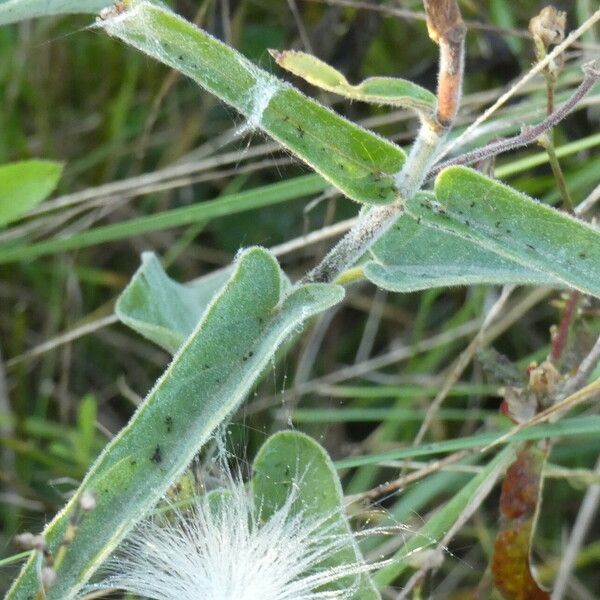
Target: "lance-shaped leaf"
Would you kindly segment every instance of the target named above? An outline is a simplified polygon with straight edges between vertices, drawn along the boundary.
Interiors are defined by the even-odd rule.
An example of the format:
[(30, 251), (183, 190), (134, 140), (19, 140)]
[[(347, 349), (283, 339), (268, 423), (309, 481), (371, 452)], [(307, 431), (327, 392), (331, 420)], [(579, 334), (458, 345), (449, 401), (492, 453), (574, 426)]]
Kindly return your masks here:
[[(73, 517), (82, 494), (87, 491), (96, 494), (96, 508), (84, 516), (57, 572), (57, 580), (46, 593), (46, 600), (70, 600), (128, 531), (161, 497), (215, 430), (239, 405), (251, 389), (263, 370), (268, 367), (277, 348), (311, 316), (339, 302), (343, 296), (343, 289), (335, 285), (302, 285), (284, 294), (282, 272), (273, 256), (264, 249), (254, 248), (241, 254), (229, 281), (208, 307), (199, 323), (126, 427), (110, 443), (91, 468), (81, 485), (67, 505), (47, 527), (44, 536), (51, 551), (55, 553)], [(38, 557), (31, 557), (5, 600), (31, 600), (38, 591)]]
[(217, 291), (225, 284), (230, 275), (230, 269), (217, 271), (185, 285), (179, 283), (168, 277), (157, 257), (151, 252), (142, 253), (142, 264), (118, 299), (114, 312), (122, 322), (173, 354), (179, 349), (185, 340), (192, 332)]
[(502, 525), (494, 546), (494, 552), (491, 566), (494, 582), (497, 588), (507, 600), (549, 600), (550, 594), (541, 588), (533, 575), (530, 562), (531, 544), (540, 502), (542, 486), (542, 472), (548, 453), (530, 442), (519, 453), (515, 461), (509, 468), (503, 482), (500, 500), (500, 511), (502, 518)]
[(0, 166), (0, 228), (18, 219), (28, 211), (47, 198), (54, 190), (60, 179), (63, 169), (63, 163), (46, 160), (33, 159), (25, 161), (11, 163)]
[(144, 1), (133, 1), (124, 12), (115, 11), (98, 22), (107, 32), (188, 76), (245, 116), (249, 127), (261, 129), (295, 154), (350, 198), (363, 203), (374, 204), (389, 203), (397, 198), (395, 178), (404, 163), (405, 153), (397, 146), (341, 117), (255, 65), (233, 49), (163, 7)]
[(4, 0), (0, 5), (0, 25), (9, 24), (36, 17), (52, 16), (56, 15), (76, 13), (96, 13), (103, 8), (111, 4), (111, 0)]
[[(255, 495), (260, 500), (263, 513), (266, 517), (283, 505), (290, 494), (294, 494), (295, 500), (293, 511), (311, 514), (311, 518), (323, 517), (323, 527), (327, 527), (329, 535), (338, 535), (348, 538), (348, 546), (327, 559), (323, 566), (333, 569), (339, 568), (345, 565), (362, 563), (363, 558), (351, 532), (344, 510), (342, 488), (336, 470), (325, 450), (313, 439), (299, 432), (279, 432), (267, 440), (258, 453), (254, 462), (254, 472), (253, 483)], [(347, 588), (356, 586), (356, 591), (352, 597), (356, 600), (376, 600), (381, 597), (368, 575), (358, 575), (354, 581), (340, 580), (337, 590), (342, 586)], [(333, 529), (332, 520), (337, 521)]]
[(435, 112), (436, 100), (435, 95), (418, 85), (410, 81), (391, 77), (371, 77), (356, 85), (350, 84), (344, 75), (333, 67), (314, 56), (300, 51), (282, 51), (270, 50), (271, 55), (282, 68), (305, 80), (312, 85), (347, 98), (364, 102), (397, 107), (410, 108), (430, 116)]
[[(376, 260), (367, 262), (363, 267), (365, 276), (379, 287), (396, 292), (409, 292), (436, 287), (487, 284), (525, 284), (558, 287), (566, 287), (564, 283), (560, 280), (507, 259), (472, 242), (458, 236), (427, 225), (423, 220), (419, 221), (404, 213), (394, 225), (374, 246), (371, 252)], [(432, 193), (422, 192), (415, 201), (434, 202), (435, 198)]]
[(435, 190), (436, 201), (430, 201), (421, 196), (415, 197), (407, 203), (407, 209), (416, 219), (420, 218), (428, 224), (462, 237), (528, 268), (537, 270), (548, 276), (548, 285), (554, 285), (555, 280), (562, 281), (564, 285), (600, 298), (600, 231), (586, 223), (532, 199), (509, 187), (465, 167), (451, 167), (441, 172), (436, 181)]

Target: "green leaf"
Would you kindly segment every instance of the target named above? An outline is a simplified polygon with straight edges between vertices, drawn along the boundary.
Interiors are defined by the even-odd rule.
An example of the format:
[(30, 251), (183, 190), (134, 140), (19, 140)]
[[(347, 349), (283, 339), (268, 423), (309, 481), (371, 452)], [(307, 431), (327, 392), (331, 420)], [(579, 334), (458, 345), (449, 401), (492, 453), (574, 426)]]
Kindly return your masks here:
[[(344, 509), (342, 488), (336, 471), (327, 453), (317, 442), (308, 436), (299, 432), (285, 431), (271, 436), (260, 449), (254, 461), (253, 489), (262, 509), (262, 514), (267, 517), (283, 505), (291, 493), (296, 499), (292, 510), (309, 514), (315, 518), (324, 517), (323, 527), (329, 528), (329, 535), (347, 536), (349, 545), (327, 560), (326, 566), (333, 569), (350, 564), (361, 564), (363, 559), (350, 528)], [(353, 598), (357, 600), (375, 600), (381, 598), (368, 575), (359, 575), (356, 581), (340, 580), (340, 585), (337, 589), (354, 585), (358, 586)], [(338, 521), (331, 531), (332, 522), (328, 517)]]
[(55, 188), (62, 174), (63, 164), (53, 161), (34, 159), (7, 164), (0, 166), (0, 228), (18, 219), (49, 196)]
[(9, 24), (36, 17), (49, 16), (76, 13), (96, 13), (103, 8), (112, 4), (111, 0), (6, 0), (0, 3), (0, 25)]
[(407, 209), (416, 219), (420, 218), (429, 225), (460, 236), (466, 239), (528, 268), (538, 270), (548, 278), (547, 285), (555, 285), (555, 279), (567, 286), (595, 296), (600, 297), (600, 231), (586, 223), (532, 199), (509, 187), (465, 167), (451, 167), (441, 172), (436, 181), (435, 190), (436, 201), (425, 200), (422, 196), (416, 197), (407, 203)]
[(151, 252), (142, 253), (142, 264), (116, 302), (115, 313), (122, 322), (173, 354), (179, 349), (185, 340), (192, 332), (217, 291), (224, 286), (230, 275), (230, 270), (222, 270), (208, 275), (186, 285), (179, 284), (167, 276), (158, 258)]
[(344, 75), (331, 66), (312, 55), (299, 51), (282, 51), (270, 50), (271, 55), (282, 68), (305, 80), (314, 86), (350, 99), (371, 103), (409, 108), (432, 115), (436, 105), (436, 99), (435, 95), (418, 85), (410, 81), (396, 78), (384, 77), (371, 77), (356, 85), (351, 85)]
[(350, 198), (366, 204), (385, 204), (397, 199), (396, 177), (405, 161), (405, 154), (399, 147), (354, 124), (314, 101), (307, 98), (294, 88), (259, 68), (233, 49), (164, 8), (145, 1), (135, 2), (126, 12), (101, 20), (101, 26), (109, 33), (191, 78), (203, 87), (237, 110), (247, 118), (248, 127), (261, 129), (295, 154)]
[[(493, 252), (484, 249), (470, 241), (415, 220), (404, 213), (395, 224), (371, 249), (376, 261), (367, 262), (363, 267), (364, 275), (377, 286), (395, 292), (409, 292), (437, 287), (488, 284), (519, 284), (549, 286), (561, 288), (566, 286), (562, 281), (504, 258)], [(432, 193), (420, 193), (414, 201), (434, 203), (435, 197)]]
[[(218, 425), (232, 414), (250, 391), (263, 370), (269, 366), (276, 350), (312, 316), (339, 302), (343, 296), (343, 287), (327, 284), (302, 285), (284, 294), (282, 272), (273, 256), (263, 248), (252, 248), (242, 253), (228, 282), (211, 304), (192, 334), (186, 341), (126, 427), (109, 444), (89, 471), (80, 487), (66, 506), (46, 528), (44, 535), (51, 551), (56, 552), (83, 492), (88, 491), (96, 493), (97, 507), (84, 516), (59, 568), (56, 583), (46, 592), (46, 600), (71, 600), (82, 586), (133, 525), (149, 511), (184, 470)], [(30, 600), (38, 590), (37, 559), (32, 557), (7, 595), (6, 600)]]
[(491, 490), (497, 479), (514, 458), (516, 452), (512, 444), (502, 451), (488, 463), (484, 469), (470, 480), (459, 492), (448, 501), (431, 517), (427, 521), (421, 529), (403, 544), (401, 548), (394, 556), (392, 564), (383, 568), (374, 575), (375, 582), (381, 587), (390, 584), (410, 566), (411, 556), (418, 552), (437, 545), (457, 521), (464, 511), (469, 511), (469, 506), (474, 498), (487, 495)]

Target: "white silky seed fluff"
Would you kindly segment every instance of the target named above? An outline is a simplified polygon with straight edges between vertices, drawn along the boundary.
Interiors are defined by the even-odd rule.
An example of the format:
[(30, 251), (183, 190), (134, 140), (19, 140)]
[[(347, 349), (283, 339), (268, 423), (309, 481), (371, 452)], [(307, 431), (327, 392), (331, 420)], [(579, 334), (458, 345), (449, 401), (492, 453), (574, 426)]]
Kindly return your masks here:
[[(217, 511), (207, 495), (197, 497), (188, 511), (176, 510), (169, 517), (148, 519), (138, 526), (106, 565), (107, 578), (90, 589), (117, 588), (154, 600), (350, 600), (356, 592), (357, 576), (375, 568), (357, 560), (337, 568), (323, 566), (324, 561), (353, 544), (351, 534), (339, 534), (337, 515), (311, 516), (308, 511), (296, 512), (297, 494), (292, 491), (282, 506), (268, 519), (261, 519), (261, 511), (248, 487), (230, 478), (223, 501)], [(346, 589), (322, 591), (323, 586), (345, 579)]]

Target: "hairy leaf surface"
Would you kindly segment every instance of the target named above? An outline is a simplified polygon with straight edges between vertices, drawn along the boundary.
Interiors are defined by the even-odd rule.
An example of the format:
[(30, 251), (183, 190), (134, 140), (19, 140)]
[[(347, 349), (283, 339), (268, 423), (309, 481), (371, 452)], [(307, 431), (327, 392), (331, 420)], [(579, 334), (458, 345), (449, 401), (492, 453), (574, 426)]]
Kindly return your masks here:
[(179, 283), (168, 277), (157, 257), (151, 252), (142, 253), (142, 264), (118, 299), (115, 309), (116, 314), (122, 322), (173, 354), (179, 349), (185, 340), (192, 332), (217, 291), (225, 284), (230, 275), (229, 269), (212, 273), (185, 285)]
[(539, 271), (548, 277), (548, 285), (553, 285), (556, 279), (565, 285), (600, 298), (600, 232), (595, 227), (530, 198), (509, 187), (465, 167), (451, 167), (441, 172), (436, 181), (435, 190), (436, 201), (430, 201), (418, 195), (407, 203), (407, 209), (416, 219), (420, 218), (433, 227), (452, 233), (527, 267)]
[(0, 25), (9, 24), (36, 17), (41, 17), (75, 13), (96, 13), (103, 8), (112, 4), (111, 0), (6, 0), (0, 3)]
[[(79, 488), (67, 505), (46, 528), (44, 534), (51, 551), (56, 551), (84, 491), (96, 494), (97, 504), (94, 510), (85, 515), (58, 571), (58, 578), (46, 595), (47, 600), (70, 600), (134, 524), (156, 503), (220, 424), (239, 406), (282, 343), (300, 328), (308, 318), (340, 301), (344, 292), (339, 286), (328, 284), (303, 285), (284, 293), (282, 273), (274, 257), (264, 249), (254, 247), (241, 254), (229, 281), (209, 306), (191, 335), (182, 346), (128, 424), (111, 442), (93, 465)], [(7, 600), (30, 600), (38, 591), (37, 557), (32, 557), (7, 595)]]
[[(418, 221), (404, 213), (395, 224), (372, 248), (372, 254), (376, 260), (367, 262), (364, 266), (364, 275), (378, 287), (397, 292), (409, 292), (436, 287), (489, 284), (511, 284), (538, 285), (562, 288), (567, 286), (561, 280), (503, 257), (464, 238), (428, 225), (422, 220)], [(419, 193), (416, 201), (434, 203), (435, 197), (429, 193)]]
[[(276, 434), (266, 441), (255, 458), (253, 485), (256, 496), (263, 500), (263, 510), (266, 516), (278, 509), (292, 493), (296, 495), (294, 510), (304, 512), (314, 518), (325, 517), (323, 526), (332, 527), (330, 517), (338, 522), (333, 531), (329, 530), (332, 535), (348, 536), (349, 545), (327, 560), (326, 566), (335, 569), (350, 564), (361, 564), (363, 559), (353, 537), (344, 511), (343, 492), (336, 470), (324, 449), (313, 439), (299, 432), (285, 431)], [(354, 595), (355, 600), (375, 600), (380, 598), (379, 593), (367, 575), (359, 575), (356, 581), (340, 580), (340, 586), (358, 586)]]
[(409, 108), (429, 114), (433, 114), (436, 104), (436, 99), (435, 95), (415, 83), (403, 79), (387, 77), (371, 77), (356, 85), (350, 84), (344, 75), (331, 66), (312, 55), (299, 51), (280, 51), (271, 50), (271, 54), (282, 68), (305, 80), (311, 84), (325, 90), (342, 96), (351, 99), (370, 103)]
[(404, 163), (405, 154), (399, 147), (341, 117), (255, 65), (233, 49), (163, 7), (145, 1), (133, 2), (129, 9), (99, 22), (107, 32), (186, 75), (244, 115), (247, 120), (247, 127), (261, 129), (290, 150), (350, 198), (366, 204), (385, 204), (397, 198), (395, 178)]

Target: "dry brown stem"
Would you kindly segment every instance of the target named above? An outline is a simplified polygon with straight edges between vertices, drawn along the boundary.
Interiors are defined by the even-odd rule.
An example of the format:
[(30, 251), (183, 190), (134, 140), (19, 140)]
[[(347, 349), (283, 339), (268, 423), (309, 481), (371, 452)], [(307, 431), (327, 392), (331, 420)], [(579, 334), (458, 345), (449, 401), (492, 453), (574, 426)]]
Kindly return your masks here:
[(427, 25), (430, 38), (440, 46), (440, 58), (438, 82), (438, 106), (437, 117), (442, 127), (448, 127), (453, 121), (457, 113), (461, 99), (464, 64), (464, 42), (466, 34), (466, 27), (464, 23), (456, 0), (423, 0), (427, 16)]

